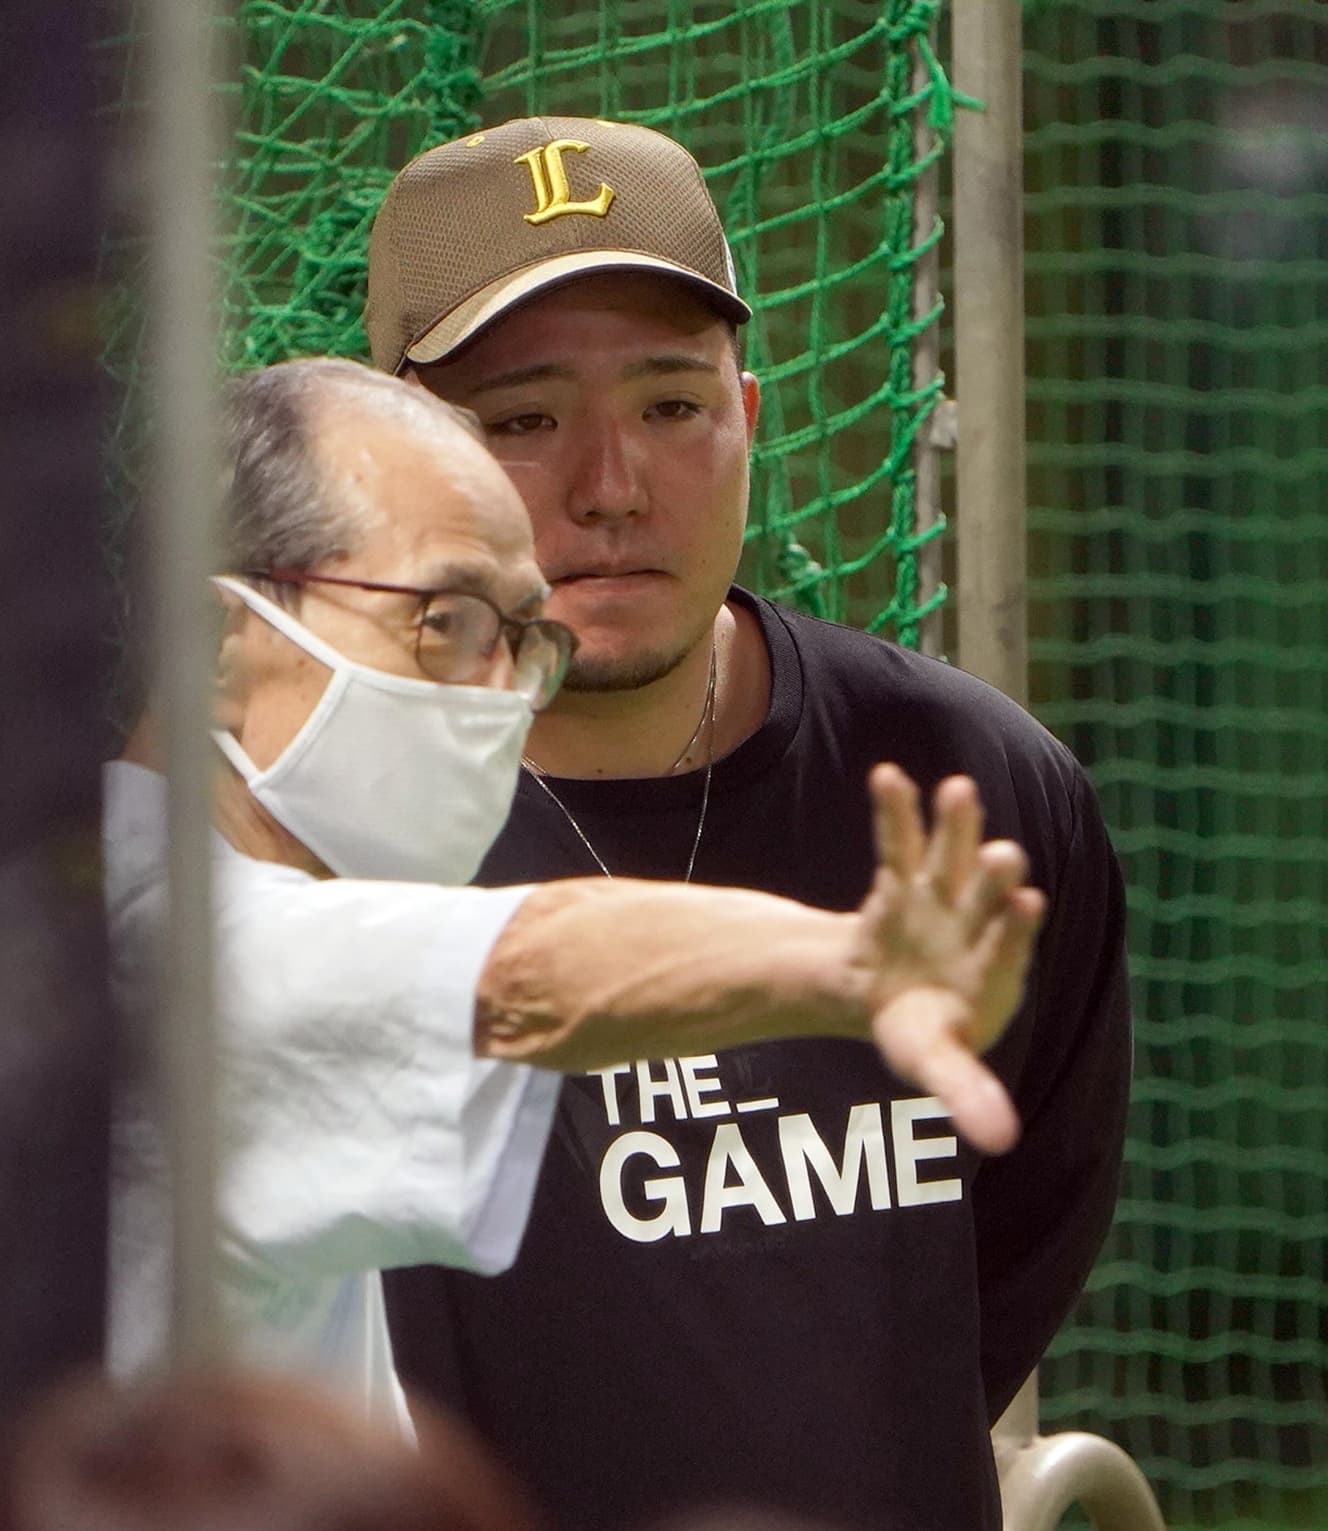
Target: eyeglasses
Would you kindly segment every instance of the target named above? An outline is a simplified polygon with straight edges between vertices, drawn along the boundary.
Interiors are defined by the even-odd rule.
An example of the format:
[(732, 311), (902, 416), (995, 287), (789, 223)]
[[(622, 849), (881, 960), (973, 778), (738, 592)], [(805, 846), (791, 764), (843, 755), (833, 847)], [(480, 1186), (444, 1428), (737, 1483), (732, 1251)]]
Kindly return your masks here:
[(504, 613), (492, 602), (481, 595), (447, 590), (433, 590), (308, 573), (291, 569), (243, 570), (244, 578), (293, 585), (329, 585), (413, 596), (419, 604), (415, 628), (415, 655), (422, 671), (437, 683), (475, 684), (492, 658), (500, 637), (507, 639), (514, 660), (514, 689), (527, 700), (534, 711), (543, 710), (557, 695), (578, 642), (570, 628), (552, 619), (519, 620)]

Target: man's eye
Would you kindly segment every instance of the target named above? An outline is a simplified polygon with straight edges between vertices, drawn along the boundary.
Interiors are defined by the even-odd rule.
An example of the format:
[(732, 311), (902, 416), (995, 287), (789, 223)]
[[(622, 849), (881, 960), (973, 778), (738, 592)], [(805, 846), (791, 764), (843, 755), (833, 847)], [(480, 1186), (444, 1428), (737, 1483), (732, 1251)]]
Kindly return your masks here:
[(543, 413), (531, 411), (522, 413), (492, 422), (486, 428), (489, 434), (510, 435), (523, 435), (542, 430), (553, 430), (556, 424), (551, 417)]
[(482, 605), (465, 596), (444, 595), (434, 598), (419, 619), (421, 628), (435, 640), (445, 640), (449, 642), (463, 642), (471, 637), (473, 629), (482, 624), (484, 612)]
[(668, 399), (653, 404), (646, 411), (646, 416), (672, 420), (690, 419), (700, 413), (700, 406), (692, 401), (681, 399)]

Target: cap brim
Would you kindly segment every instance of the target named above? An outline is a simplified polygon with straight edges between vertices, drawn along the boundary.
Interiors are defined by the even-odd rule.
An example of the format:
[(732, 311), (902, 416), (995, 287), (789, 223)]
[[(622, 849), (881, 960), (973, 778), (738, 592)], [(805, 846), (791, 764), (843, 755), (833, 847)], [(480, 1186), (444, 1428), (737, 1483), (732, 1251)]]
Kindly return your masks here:
[(656, 272), (680, 279), (696, 290), (701, 298), (737, 325), (750, 320), (752, 309), (731, 291), (687, 268), (640, 252), (596, 249), (557, 256), (501, 277), (472, 295), (432, 325), (407, 347), (401, 366), (411, 363), (425, 365), (443, 360), (515, 306), (549, 288), (584, 275), (607, 270)]

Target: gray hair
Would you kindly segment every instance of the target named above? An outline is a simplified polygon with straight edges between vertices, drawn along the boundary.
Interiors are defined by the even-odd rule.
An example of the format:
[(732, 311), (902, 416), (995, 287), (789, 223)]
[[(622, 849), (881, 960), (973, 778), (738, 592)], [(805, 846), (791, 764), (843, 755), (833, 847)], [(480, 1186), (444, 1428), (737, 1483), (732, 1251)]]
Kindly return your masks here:
[[(363, 512), (331, 474), (316, 448), (320, 414), (331, 404), (370, 409), (417, 424), (426, 432), (448, 423), (483, 441), (483, 433), (472, 413), (447, 404), (424, 390), (349, 360), (313, 358), (281, 363), (238, 376), (225, 385), (222, 397), (223, 441), (225, 467), (223, 569), (235, 573), (281, 568), (304, 571), (355, 550), (363, 536)], [(290, 597), (291, 586), (277, 586), (273, 594)]]
[[(417, 424), (423, 434), (457, 426), (483, 443), (485, 435), (473, 413), (445, 403), (424, 389), (347, 360), (314, 358), (289, 361), (241, 374), (224, 385), (221, 398), (223, 502), (219, 571), (237, 573), (285, 567), (305, 571), (357, 548), (367, 526), (364, 509), (329, 470), (317, 446), (328, 406), (374, 411)], [(121, 633), (107, 705), (112, 728), (122, 736), (128, 733), (150, 687), (150, 617), (136, 585), (125, 594)], [(299, 592), (295, 586), (267, 582), (263, 591), (281, 604), (298, 608)]]

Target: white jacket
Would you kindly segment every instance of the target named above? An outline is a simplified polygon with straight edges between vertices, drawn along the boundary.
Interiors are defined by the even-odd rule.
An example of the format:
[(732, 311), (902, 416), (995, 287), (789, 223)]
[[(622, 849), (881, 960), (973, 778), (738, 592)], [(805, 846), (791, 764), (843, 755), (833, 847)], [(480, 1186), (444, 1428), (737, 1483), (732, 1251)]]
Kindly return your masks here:
[[(529, 889), (486, 890), (310, 877), (300, 871), (245, 857), (214, 835), (213, 881), (218, 1019), (219, 1227), (223, 1313), (241, 1358), (323, 1381), (375, 1416), (408, 1425), (390, 1351), (379, 1269), (437, 1262), (489, 1274), (510, 1266), (519, 1247), (560, 1084), (557, 1074), (475, 1058), (472, 1043), (475, 986), (492, 945)], [(146, 1068), (125, 1087), (117, 1114), (112, 1229), (110, 1344), (112, 1370), (129, 1373), (155, 1360), (165, 1341), (169, 1298), (169, 1200), (155, 1097)], [(166, 897), (166, 779), (150, 771), (117, 761), (105, 773), (106, 890), (116, 992), (131, 1035), (149, 1013), (153, 950)]]

